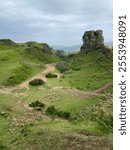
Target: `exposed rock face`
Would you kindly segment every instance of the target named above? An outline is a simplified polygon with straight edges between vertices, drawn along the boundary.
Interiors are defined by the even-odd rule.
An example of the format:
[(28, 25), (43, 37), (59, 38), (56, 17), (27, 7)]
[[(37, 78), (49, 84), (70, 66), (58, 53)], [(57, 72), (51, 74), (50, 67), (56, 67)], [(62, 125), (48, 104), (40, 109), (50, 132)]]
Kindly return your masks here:
[(7, 46), (16, 46), (17, 44), (11, 40), (9, 39), (0, 39), (0, 45)]
[(83, 36), (83, 46), (81, 48), (80, 52), (88, 52), (94, 50), (105, 50), (106, 48), (104, 45), (103, 31), (101, 30), (95, 30), (97, 31), (91, 30), (93, 31), (86, 31)]

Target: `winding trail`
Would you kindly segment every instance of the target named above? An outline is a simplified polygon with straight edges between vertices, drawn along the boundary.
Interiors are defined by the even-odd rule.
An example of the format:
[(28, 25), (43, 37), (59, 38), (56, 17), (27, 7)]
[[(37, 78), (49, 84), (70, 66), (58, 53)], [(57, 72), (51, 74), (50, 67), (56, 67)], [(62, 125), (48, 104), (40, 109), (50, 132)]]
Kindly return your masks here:
[(67, 86), (67, 88), (58, 86), (53, 88), (52, 90), (62, 91), (70, 94), (77, 97), (85, 97), (94, 96), (98, 96), (100, 94), (104, 93), (106, 89), (113, 85), (113, 82), (111, 81), (107, 83), (103, 86), (93, 91), (87, 91), (79, 90), (75, 88), (68, 88)]
[(45, 76), (47, 73), (52, 72), (55, 70), (55, 65), (53, 64), (47, 64), (46, 67), (47, 68), (38, 74), (29, 79), (18, 85), (14, 87), (7, 87), (7, 88), (3, 86), (1, 87), (0, 88), (0, 93), (6, 94), (10, 94), (13, 93), (14, 90), (18, 90), (24, 88), (29, 89), (29, 85), (28, 87), (29, 81), (30, 81), (37, 78), (41, 79), (45, 81), (47, 80)]
[[(47, 78), (45, 76), (47, 73), (52, 72), (55, 70), (55, 64), (47, 64), (45, 69), (43, 71), (29, 79), (18, 85), (14, 87), (9, 88), (8, 86), (8, 88), (4, 87), (0, 87), (0, 93), (7, 94), (14, 94), (18, 97), (24, 95), (22, 96), (26, 96), (27, 95), (25, 91), (22, 95), (22, 93), (13, 92), (13, 91), (25, 88), (28, 90), (29, 88), (29, 81), (37, 78), (41, 79), (47, 82)], [(60, 86), (52, 87), (49, 92), (56, 91), (61, 91), (66, 92), (74, 96), (84, 97), (95, 96), (96, 96), (103, 93), (108, 87), (112, 86), (112, 81), (111, 81), (107, 83), (103, 86), (93, 91), (85, 91), (79, 90), (75, 88), (65, 87)], [(61, 76), (61, 74), (60, 73), (56, 73), (58, 77), (59, 80)]]
[(46, 67), (47, 68), (40, 73), (34, 76), (21, 84), (17, 86), (18, 89), (25, 88), (29, 89), (28, 84), (29, 86), (29, 81), (36, 79), (36, 78), (41, 79), (45, 81), (47, 81), (46, 77), (45, 76), (47, 73), (52, 72), (56, 69), (55, 68), (54, 64), (47, 64)]

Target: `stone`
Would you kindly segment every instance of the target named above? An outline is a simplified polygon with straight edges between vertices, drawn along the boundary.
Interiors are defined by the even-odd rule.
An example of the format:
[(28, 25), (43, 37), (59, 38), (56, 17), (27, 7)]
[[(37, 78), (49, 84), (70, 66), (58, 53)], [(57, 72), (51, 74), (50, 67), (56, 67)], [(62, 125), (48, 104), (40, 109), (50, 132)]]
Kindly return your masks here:
[(86, 31), (84, 34), (82, 40), (83, 38), (83, 45), (81, 47), (80, 52), (87, 52), (95, 50), (101, 50), (103, 51), (107, 49), (104, 44), (104, 42), (103, 31), (101, 30), (95, 30), (97, 31), (92, 30), (90, 31)]

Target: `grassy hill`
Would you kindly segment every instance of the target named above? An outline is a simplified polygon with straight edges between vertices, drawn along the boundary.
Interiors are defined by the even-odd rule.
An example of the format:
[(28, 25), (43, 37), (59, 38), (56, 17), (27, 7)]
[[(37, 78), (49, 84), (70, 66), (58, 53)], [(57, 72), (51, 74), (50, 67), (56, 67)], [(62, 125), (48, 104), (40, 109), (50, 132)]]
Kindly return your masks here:
[(51, 63), (57, 61), (57, 58), (53, 53), (47, 44), (42, 44), (35, 42), (28, 42), (24, 44), (17, 44), (14, 42), (10, 40), (0, 40), (0, 75), (1, 73), (0, 80), (0, 85), (13, 85), (18, 84), (30, 77), (42, 69), (46, 63)]
[[(0, 45), (0, 123), (0, 150), (62, 150), (60, 149), (69, 150), (112, 150), (112, 50), (104, 51), (94, 50), (87, 53), (70, 54), (70, 55), (63, 58), (58, 58), (51, 50), (47, 44), (32, 42), (22, 43), (18, 44), (11, 41), (5, 40), (3, 41), (9, 43), (4, 45), (2, 40)], [(33, 86), (29, 84), (29, 81), (39, 78), (44, 81), (42, 85)], [(48, 78), (48, 74), (50, 75), (51, 72), (51, 78)]]
[(66, 84), (66, 82), (69, 86), (74, 87), (78, 89), (85, 90), (94, 90), (100, 87), (108, 82), (112, 80), (112, 53), (111, 51), (102, 53), (101, 51), (95, 51), (97, 50), (85, 54), (79, 53), (71, 57), (67, 58), (64, 64), (62, 66), (62, 62), (59, 62), (59, 69), (63, 70), (64, 66), (68, 70), (64, 72), (64, 76), (61, 81)]

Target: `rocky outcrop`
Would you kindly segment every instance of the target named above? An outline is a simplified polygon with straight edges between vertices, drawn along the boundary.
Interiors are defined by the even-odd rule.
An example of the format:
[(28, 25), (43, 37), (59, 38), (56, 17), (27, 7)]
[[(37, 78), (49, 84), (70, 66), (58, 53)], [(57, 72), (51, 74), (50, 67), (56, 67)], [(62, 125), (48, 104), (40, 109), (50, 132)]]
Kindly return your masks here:
[(0, 45), (5, 46), (16, 46), (17, 44), (11, 40), (9, 39), (0, 39)]
[(101, 50), (103, 51), (107, 49), (104, 44), (104, 42), (103, 31), (101, 30), (95, 30), (97, 31), (91, 30), (93, 31), (86, 31), (84, 34), (82, 40), (83, 38), (83, 45), (81, 47), (80, 52), (85, 52), (85, 53), (90, 51), (97, 50)]
[(41, 53), (52, 54), (52, 51), (48, 44), (44, 43), (40, 43), (33, 41), (28, 41), (30, 42), (26, 42), (27, 48), (28, 51), (33, 54), (34, 52), (34, 54), (38, 52), (39, 51), (43, 52)]

